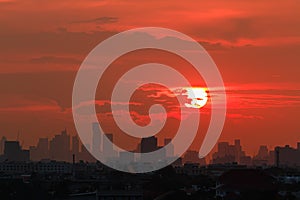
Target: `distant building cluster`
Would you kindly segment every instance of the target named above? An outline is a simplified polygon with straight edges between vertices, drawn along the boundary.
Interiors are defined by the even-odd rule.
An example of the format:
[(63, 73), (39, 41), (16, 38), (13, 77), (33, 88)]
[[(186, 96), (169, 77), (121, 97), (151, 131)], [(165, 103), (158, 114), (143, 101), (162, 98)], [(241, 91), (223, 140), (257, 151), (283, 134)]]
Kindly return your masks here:
[[(63, 130), (61, 133), (56, 135), (49, 142), (48, 138), (40, 138), (38, 142), (37, 146), (31, 146), (29, 150), (30, 152), (30, 159), (33, 161), (38, 161), (46, 159), (51, 160), (71, 162), (73, 158), (72, 159), (73, 154), (77, 160), (84, 160), (89, 161), (91, 162), (96, 160), (88, 153), (88, 152), (84, 145), (80, 144), (79, 139), (76, 135), (72, 137), (68, 135), (66, 130)], [(71, 144), (71, 140), (72, 138), (72, 142)], [(80, 147), (81, 145), (81, 149), (80, 151)]]
[(1, 140), (1, 149), (3, 149), (3, 156), (1, 156), (7, 160), (16, 161), (29, 161), (30, 159), (30, 152), (27, 150), (23, 150), (20, 145), (18, 141), (6, 141), (6, 139), (4, 136)]
[(297, 143), (297, 148), (293, 148), (288, 145), (284, 147), (277, 147), (273, 150), (269, 150), (266, 145), (260, 145), (257, 155), (253, 156), (247, 156), (243, 150), (239, 140), (235, 140), (234, 144), (232, 146), (227, 142), (222, 142), (218, 143), (218, 147), (217, 152), (213, 153), (213, 158), (211, 164), (230, 164), (234, 163), (242, 165), (251, 166), (266, 166), (289, 167), (300, 167), (300, 142)]
[[(74, 162), (84, 161), (92, 163), (97, 161), (89, 152), (98, 153), (102, 150), (107, 153), (104, 156), (112, 161), (120, 161), (128, 164), (136, 162), (134, 156), (127, 152), (117, 152), (113, 147), (113, 134), (105, 134), (106, 138), (102, 137), (98, 123), (92, 123), (93, 136), (91, 146), (89, 144), (83, 145), (77, 136), (70, 136), (65, 129), (59, 134), (55, 135), (50, 141), (48, 138), (40, 138), (36, 146), (31, 146), (28, 151), (23, 149), (18, 141), (9, 141), (4, 137), (1, 138), (0, 143), (0, 162), (22, 162), (35, 161), (35, 162), (48, 160), (49, 161)], [(290, 167), (300, 167), (300, 142), (297, 143), (297, 147), (293, 148), (288, 145), (281, 147), (277, 147), (273, 150), (269, 150), (266, 145), (260, 145), (257, 155), (252, 157), (247, 155), (243, 149), (240, 140), (236, 139), (232, 145), (227, 142), (222, 142), (218, 143), (216, 152), (212, 154), (212, 159), (209, 163), (205, 158), (199, 159), (197, 151), (188, 150), (184, 155), (173, 163), (174, 166), (181, 166), (184, 164), (196, 164), (200, 166), (204, 166), (210, 164), (214, 165), (223, 164), (235, 164), (249, 166), (267, 166)], [(161, 148), (156, 137), (152, 136), (153, 137), (143, 138), (138, 146), (133, 152), (151, 152)], [(166, 158), (170, 158), (174, 157), (174, 147), (171, 143), (171, 148), (164, 152)], [(166, 138), (164, 141), (164, 146), (170, 143), (172, 139)], [(105, 139), (110, 140), (112, 143), (100, 143)], [(139, 158), (147, 163), (147, 157), (143, 157)]]
[[(113, 142), (113, 134), (101, 134), (98, 124), (92, 124), (93, 134), (91, 146), (81, 144), (77, 136), (70, 136), (65, 129), (51, 139), (41, 137), (36, 145), (25, 151), (19, 141), (9, 141), (3, 136), (0, 141), (0, 184), (5, 185), (14, 181), (18, 184), (11, 186), (17, 191), (23, 191), (24, 186), (31, 184), (44, 187), (47, 195), (58, 194), (62, 187), (69, 199), (144, 199), (144, 195), (151, 195), (153, 191), (159, 191), (159, 196), (163, 186), (169, 188), (168, 184), (180, 184), (180, 190), (167, 192), (159, 199), (163, 199), (164, 195), (171, 195), (172, 199), (187, 199), (187, 197), (196, 197), (192, 199), (203, 199), (210, 196), (206, 199), (242, 199), (246, 197), (250, 199), (259, 199), (258, 197), (265, 199), (300, 199), (300, 190), (295, 190), (295, 186), (299, 186), (300, 180), (299, 172), (300, 166), (300, 142), (296, 143), (298, 147), (294, 148), (288, 145), (271, 150), (265, 145), (260, 146), (256, 155), (252, 157), (247, 155), (243, 149), (240, 140), (235, 140), (233, 144), (226, 142), (218, 143), (217, 150), (212, 156), (212, 160), (208, 163), (204, 158), (200, 159), (197, 151), (188, 150), (182, 157), (178, 159), (170, 166), (152, 173), (140, 174), (120, 173), (98, 162), (89, 152), (98, 153), (102, 150), (109, 152), (106, 156), (113, 162), (121, 161), (129, 166), (135, 166), (135, 159), (131, 153), (125, 152), (117, 152), (111, 143), (101, 144), (105, 138)], [(133, 152), (150, 152), (160, 149), (157, 137), (143, 138), (137, 147)], [(166, 159), (174, 156), (174, 148), (172, 144), (165, 153)], [(170, 144), (171, 139), (164, 139), (163, 146)], [(147, 157), (141, 156), (141, 160), (147, 162)], [(21, 183), (21, 188), (15, 189)], [(8, 190), (11, 195), (15, 194)], [(180, 183), (185, 184), (183, 188)], [(292, 189), (287, 190), (287, 186)], [(38, 199), (47, 199), (42, 197)]]
[(218, 143), (218, 151), (213, 154), (213, 158), (212, 162), (213, 164), (232, 163), (237, 163), (244, 164), (248, 165), (251, 164), (251, 158), (250, 156), (246, 156), (245, 152), (242, 149), (242, 147), (240, 143), (240, 140), (235, 140), (234, 145), (231, 145), (227, 142), (222, 142)]
[(90, 162), (94, 162), (96, 161), (90, 154), (87, 150), (83, 144), (80, 151), (80, 144), (79, 140), (77, 136), (72, 137), (72, 144), (70, 140), (71, 136), (68, 135), (66, 130), (64, 130), (59, 134), (55, 135), (53, 139), (49, 140), (48, 138), (40, 138), (36, 146), (30, 146), (28, 150), (23, 150), (19, 142), (20, 141), (8, 141), (4, 136), (0, 141), (0, 161), (4, 161), (8, 162), (15, 161), (32, 161), (51, 160), (68, 162), (72, 162), (74, 154), (77, 161), (82, 160)]
[(281, 167), (299, 167), (300, 165), (300, 142), (298, 142), (297, 145), (297, 149), (293, 148), (288, 145), (287, 145), (284, 147), (276, 147), (275, 150), (275, 162), (276, 166)]

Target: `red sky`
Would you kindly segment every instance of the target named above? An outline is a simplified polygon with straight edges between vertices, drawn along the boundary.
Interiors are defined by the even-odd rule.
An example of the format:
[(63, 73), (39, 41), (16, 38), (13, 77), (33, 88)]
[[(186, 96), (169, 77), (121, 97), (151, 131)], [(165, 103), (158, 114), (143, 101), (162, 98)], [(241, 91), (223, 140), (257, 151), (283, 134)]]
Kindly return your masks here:
[(219, 68), (226, 86), (228, 97), (228, 111), (227, 120), (220, 141), (231, 141), (236, 138), (240, 138), (244, 147), (250, 155), (257, 151), (259, 145), (264, 144), (270, 147), (287, 144), (295, 145), (300, 139), (300, 125), (299, 121), (300, 103), (300, 5), (297, 0), (260, 1), (220, 0), (211, 1), (205, 0), (182, 1), (172, 0), (160, 1), (80, 0), (76, 1), (64, 0), (41, 1), (35, 0), (0, 0), (0, 136), (4, 135), (10, 139), (15, 139), (19, 130), (25, 147), (36, 144), (39, 137), (51, 137), (65, 127), (75, 134), (71, 110), (71, 97), (74, 78), (81, 63), (90, 50), (106, 38), (121, 31), (136, 27), (153, 26), (163, 27), (177, 30), (191, 36), (206, 48)]

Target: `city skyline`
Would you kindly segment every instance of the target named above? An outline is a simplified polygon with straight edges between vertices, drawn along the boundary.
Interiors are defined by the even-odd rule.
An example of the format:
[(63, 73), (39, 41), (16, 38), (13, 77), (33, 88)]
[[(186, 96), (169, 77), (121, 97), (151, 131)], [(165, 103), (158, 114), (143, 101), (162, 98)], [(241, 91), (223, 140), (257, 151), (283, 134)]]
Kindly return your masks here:
[[(246, 150), (247, 154), (253, 155), (252, 156), (259, 151), (259, 147), (263, 145), (263, 146), (267, 146), (269, 148), (274, 148), (277, 146), (282, 146), (289, 145), (292, 147), (297, 148), (297, 142), (292, 142), (290, 143), (280, 143), (271, 145), (266, 143), (262, 144), (259, 144), (253, 148), (251, 148), (251, 151), (247, 151)], [(18, 140), (19, 141), (23, 143), (21, 144), (27, 144), (23, 147), (26, 149), (29, 149), (31, 145), (32, 146), (33, 146), (38, 143), (39, 139), (41, 139), (42, 138), (37, 138), (36, 143), (29, 145), (25, 142), (27, 141), (22, 139)], [(19, 131), (15, 136), (7, 137), (9, 136), (4, 135), (0, 136), (0, 137), (4, 137), (8, 139), (8, 140), (15, 141), (18, 135), (20, 135)], [(236, 140), (233, 138), (231, 139), (225, 140), (220, 139), (218, 142), (228, 142), (232, 140)], [(209, 153), (211, 154), (215, 151), (216, 151), (217, 144), (216, 143), (215, 147), (212, 152)], [(70, 136), (73, 137), (78, 137), (78, 135), (75, 135), (71, 133)], [(55, 137), (55, 134), (51, 134), (53, 135), (46, 139), (48, 139), (52, 137)], [(1, 148), (0, 147), (0, 152), (2, 152)], [(244, 144), (244, 149), (246, 145), (245, 146), (245, 141)], [(196, 149), (190, 149), (193, 150), (198, 150)], [(253, 152), (252, 149), (255, 149)], [(169, 139), (171, 138), (167, 138), (165, 139)], [(164, 141), (164, 138), (163, 140), (160, 141)], [(163, 142), (160, 143), (163, 144)], [(56, 131), (59, 132), (61, 131)], [(90, 145), (92, 144), (87, 144)], [(58, 130), (60, 130), (59, 128)]]
[(97, 199), (146, 200), (242, 199), (261, 200), (270, 199), (283, 200), (300, 199), (300, 7), (299, 0), (242, 0), (191, 0), (187, 1), (177, 0), (150, 1), (124, 0), (62, 0), (58, 1), (44, 0), (0, 0), (0, 200), (42, 199), (83, 200)]
[[(274, 149), (270, 148), (266, 145), (260, 145), (256, 154), (250, 155), (244, 151), (240, 139), (235, 139), (233, 145), (229, 142), (221, 141), (216, 144), (217, 148), (215, 151), (211, 152), (212, 156), (208, 156), (203, 159), (199, 159), (197, 150), (189, 150), (182, 155), (180, 159), (180, 163), (197, 163), (201, 165), (235, 163), (248, 166), (277, 166), (285, 164), (289, 166), (300, 166), (300, 141), (293, 145), (286, 144), (283, 146), (276, 146)], [(3, 157), (0, 162), (6, 161), (34, 161), (51, 160), (71, 162), (75, 161), (76, 162), (82, 161), (95, 162), (97, 161), (92, 155), (80, 141), (78, 136), (70, 136), (65, 128), (60, 134), (56, 134), (52, 139), (48, 138), (40, 138), (36, 146), (32, 146), (27, 150), (22, 147), (19, 141), (12, 141), (8, 140), (4, 137), (1, 138), (0, 143), (0, 158)], [(158, 144), (156, 136), (152, 136), (141, 141), (134, 151), (137, 152), (150, 152), (162, 148)], [(134, 162), (134, 158), (129, 157), (125, 152), (117, 152), (107, 145), (102, 147), (101, 147), (110, 152), (116, 152), (109, 156), (127, 160), (128, 164)], [(95, 142), (91, 145), (89, 144), (85, 145), (90, 148), (90, 152), (94, 152), (96, 147), (100, 149), (100, 143)], [(92, 126), (95, 134), (94, 138), (98, 138), (101, 142), (102, 139), (98, 137), (99, 131), (93, 123)], [(168, 144), (172, 139), (167, 137), (164, 141), (164, 145)], [(113, 134), (105, 134), (109, 137), (112, 142), (113, 140)], [(166, 156), (175, 156), (173, 150), (171, 154), (166, 152)], [(284, 156), (279, 158), (279, 153)], [(179, 163), (176, 160), (174, 164)]]

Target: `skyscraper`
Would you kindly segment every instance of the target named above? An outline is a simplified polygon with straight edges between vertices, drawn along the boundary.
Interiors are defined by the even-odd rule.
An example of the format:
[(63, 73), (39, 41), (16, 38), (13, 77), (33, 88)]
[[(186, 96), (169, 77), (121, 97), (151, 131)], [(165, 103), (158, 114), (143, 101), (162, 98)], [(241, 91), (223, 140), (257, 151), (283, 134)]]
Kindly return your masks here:
[(261, 145), (258, 152), (257, 157), (259, 159), (266, 159), (267, 160), (269, 156), (269, 152), (267, 146), (265, 145)]
[(40, 151), (40, 155), (41, 159), (48, 159), (49, 157), (49, 143), (48, 138), (40, 138), (37, 146), (37, 150)]
[(199, 156), (199, 152), (197, 151), (193, 151), (189, 150), (184, 154), (183, 161), (185, 163), (196, 163), (202, 165), (206, 165), (206, 161), (205, 158), (201, 158), (200, 160)]
[(157, 138), (154, 136), (146, 138), (142, 138), (141, 143), (141, 153), (145, 153), (154, 151), (158, 149), (157, 142)]
[(174, 155), (174, 145), (170, 142), (172, 142), (172, 139), (168, 138), (164, 139), (164, 146), (165, 146), (170, 143), (170, 148), (167, 150), (166, 155), (168, 157), (173, 157)]
[(257, 155), (253, 157), (253, 165), (256, 166), (265, 166), (269, 164), (270, 162), (270, 156), (269, 156), (270, 154), (268, 149), (266, 145), (261, 145), (259, 148), (258, 154)]
[(276, 165), (279, 167), (299, 167), (300, 165), (300, 151), (298, 151), (298, 149), (293, 148), (288, 145), (284, 146), (286, 147), (277, 147), (275, 148), (276, 154)]
[[(234, 145), (231, 145), (227, 142), (222, 142), (218, 143), (218, 151), (213, 154), (213, 162), (214, 164), (227, 163), (234, 163), (232, 162), (242, 163), (241, 160), (242, 158), (243, 162), (245, 162), (246, 156), (244, 151), (242, 151), (242, 147), (240, 143), (240, 140), (235, 140), (234, 143)], [(248, 161), (248, 156), (247, 159)]]
[(36, 147), (30, 147), (30, 159), (34, 161), (38, 161), (44, 159), (49, 159), (49, 143), (48, 138), (40, 138)]
[(4, 157), (9, 161), (29, 161), (29, 151), (27, 150), (22, 150), (20, 145), (18, 141), (5, 141), (4, 148)]
[(103, 138), (103, 154), (106, 158), (107, 159), (113, 157), (115, 153), (113, 147), (113, 134), (105, 134), (105, 138)]
[(50, 158), (53, 159), (60, 161), (71, 161), (72, 159), (71, 155), (70, 154), (70, 136), (68, 135), (66, 130), (63, 130), (60, 135), (55, 135), (55, 136), (50, 142)]
[(101, 134), (100, 130), (99, 123), (96, 122), (92, 124), (93, 137), (92, 140), (92, 151), (94, 154), (98, 154), (101, 150), (100, 147), (101, 149)]
[(79, 140), (77, 135), (75, 136), (73, 136), (72, 139), (72, 154), (74, 154), (77, 158), (79, 154)]
[(81, 147), (81, 151), (79, 155), (79, 159), (85, 161), (90, 162), (94, 162), (97, 160), (90, 154), (89, 149), (90, 151), (90, 145), (88, 144), (82, 144)]
[(3, 136), (0, 141), (0, 155), (4, 154), (4, 145), (6, 140), (7, 140), (5, 136)]

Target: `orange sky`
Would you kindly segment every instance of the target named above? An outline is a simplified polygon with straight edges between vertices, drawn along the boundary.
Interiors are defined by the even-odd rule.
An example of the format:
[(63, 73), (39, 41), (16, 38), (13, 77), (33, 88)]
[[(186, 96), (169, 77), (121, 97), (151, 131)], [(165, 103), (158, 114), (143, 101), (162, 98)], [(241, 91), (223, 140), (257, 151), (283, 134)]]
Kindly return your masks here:
[(74, 79), (81, 62), (93, 47), (111, 35), (130, 28), (148, 26), (157, 26), (178, 30), (192, 37), (205, 47), (216, 63), (223, 77), (227, 89), (228, 99), (228, 116), (220, 141), (231, 141), (235, 138), (240, 138), (244, 147), (250, 155), (257, 151), (258, 145), (265, 144), (271, 147), (287, 144), (295, 145), (300, 139), (300, 125), (299, 121), (300, 107), (300, 25), (300, 5), (298, 0), (256, 1), (225, 0), (205, 1), (200, 0), (186, 1), (169, 0), (159, 1), (81, 0), (74, 1), (66, 0), (39, 1), (35, 0), (0, 0), (0, 136), (4, 135), (10, 139), (15, 139), (19, 130), (25, 147), (35, 144), (39, 137), (51, 137), (65, 127), (75, 134), (71, 110), (71, 95)]

